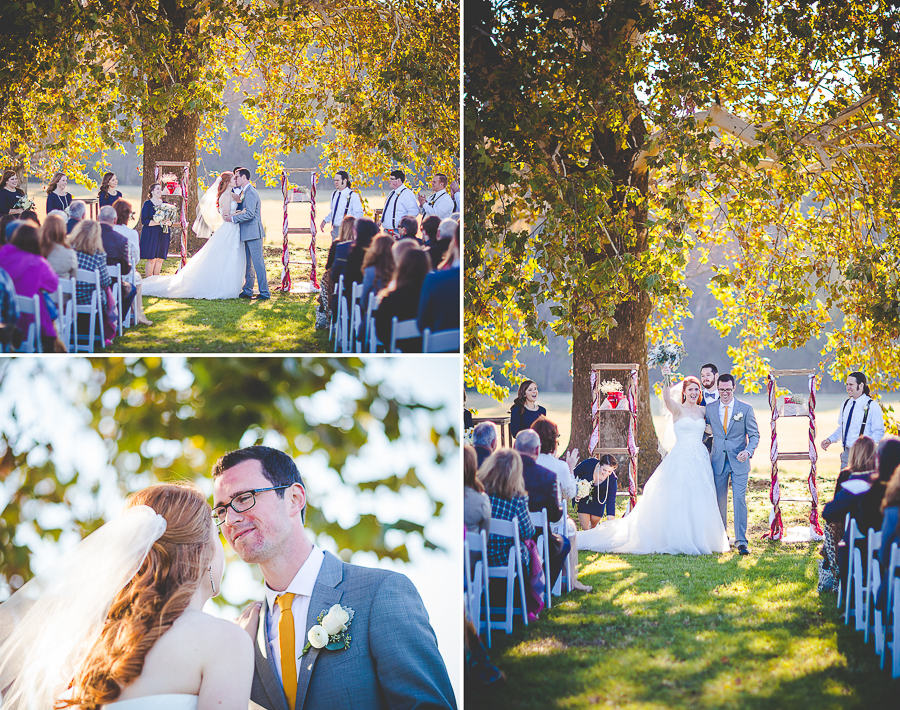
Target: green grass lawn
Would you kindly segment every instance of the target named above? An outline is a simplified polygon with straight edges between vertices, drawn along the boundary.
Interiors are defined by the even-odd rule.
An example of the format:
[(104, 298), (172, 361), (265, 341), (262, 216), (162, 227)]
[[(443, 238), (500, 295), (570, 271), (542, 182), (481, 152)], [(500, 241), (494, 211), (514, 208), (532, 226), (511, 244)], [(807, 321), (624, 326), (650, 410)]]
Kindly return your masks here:
[[(315, 331), (316, 295), (282, 293), (273, 289), (280, 284), (281, 265), (279, 248), (267, 247), (265, 251), (266, 268), (271, 300), (261, 302), (236, 299), (222, 300), (143, 298), (144, 312), (153, 325), (131, 327), (105, 351), (111, 353), (151, 352), (156, 353), (215, 353), (330, 352), (326, 331)], [(308, 278), (308, 269), (291, 265), (291, 275), (295, 283)], [(164, 262), (162, 274), (175, 273), (179, 261), (173, 258)], [(319, 274), (321, 278), (327, 251), (318, 250)], [(139, 269), (143, 274), (144, 262), (140, 262)]]
[[(835, 594), (817, 594), (818, 543), (786, 544), (759, 539), (768, 526), (768, 477), (753, 476), (749, 492), (751, 555), (745, 558), (733, 553), (706, 556), (620, 555), (580, 552), (580, 580), (594, 587), (591, 593), (575, 592), (562, 598), (525, 629), (519, 621), (512, 637), (494, 630), (490, 659), (506, 673), (507, 682), (488, 688), (466, 682), (465, 708), (504, 708), (757, 708), (764, 710), (843, 708), (897, 708), (900, 685), (879, 669), (873, 646), (837, 619)], [(808, 506), (790, 504), (783, 507), (785, 526), (806, 525)], [(806, 491), (804, 480), (783, 481), (782, 496), (798, 497)], [(831, 499), (835, 475), (820, 481), (823, 501)]]

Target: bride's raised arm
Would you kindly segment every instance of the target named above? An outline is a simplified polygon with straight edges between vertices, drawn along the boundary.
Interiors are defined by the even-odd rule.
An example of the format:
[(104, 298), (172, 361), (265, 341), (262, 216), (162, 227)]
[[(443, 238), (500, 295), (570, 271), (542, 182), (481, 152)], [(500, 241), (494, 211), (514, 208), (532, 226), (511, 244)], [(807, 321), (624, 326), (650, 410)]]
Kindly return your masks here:
[[(674, 400), (671, 394), (670, 388), (663, 383), (662, 388), (663, 400), (668, 410), (674, 415), (680, 415), (682, 412), (681, 403)], [(668, 365), (664, 365), (661, 370), (663, 375), (667, 375), (671, 374), (671, 369)]]

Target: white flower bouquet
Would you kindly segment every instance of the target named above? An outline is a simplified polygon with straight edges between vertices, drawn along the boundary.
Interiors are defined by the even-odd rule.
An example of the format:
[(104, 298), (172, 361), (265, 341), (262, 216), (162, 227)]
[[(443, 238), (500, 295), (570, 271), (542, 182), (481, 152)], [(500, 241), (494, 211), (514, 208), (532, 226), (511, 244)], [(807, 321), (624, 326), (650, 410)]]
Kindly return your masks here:
[(34, 200), (27, 196), (23, 194), (17, 201), (13, 208), (14, 209), (20, 209), (26, 211), (33, 209), (34, 205)]
[[(649, 349), (648, 358), (648, 367), (660, 367), (668, 365), (673, 371), (677, 369), (686, 353), (683, 347), (680, 343), (658, 343)], [(666, 387), (671, 386), (671, 375), (666, 375), (665, 379)]]
[(170, 227), (175, 222), (178, 211), (175, 205), (167, 203), (162, 203), (156, 207), (152, 220), (163, 226), (163, 232), (169, 233)]
[(603, 394), (608, 395), (613, 392), (623, 393), (623, 387), (621, 383), (614, 379), (612, 380), (605, 380), (600, 383), (600, 390)]
[(463, 433), (463, 443), (465, 444), (474, 446), (474, 426), (464, 430)]
[(589, 497), (593, 489), (593, 485), (591, 481), (580, 479), (577, 482), (577, 488), (575, 498), (576, 501)]

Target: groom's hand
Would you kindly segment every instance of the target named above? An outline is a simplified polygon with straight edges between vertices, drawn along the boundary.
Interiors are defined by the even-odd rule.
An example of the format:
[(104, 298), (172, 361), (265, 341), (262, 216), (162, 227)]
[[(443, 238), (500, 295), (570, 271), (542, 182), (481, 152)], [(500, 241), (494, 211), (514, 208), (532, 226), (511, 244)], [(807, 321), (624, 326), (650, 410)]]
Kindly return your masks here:
[(750, 457), (749, 453), (746, 451), (741, 451), (737, 456), (738, 461), (742, 463), (747, 461)]
[(250, 634), (251, 638), (255, 640), (257, 635), (262, 602), (254, 602), (249, 605), (235, 621), (240, 626)]

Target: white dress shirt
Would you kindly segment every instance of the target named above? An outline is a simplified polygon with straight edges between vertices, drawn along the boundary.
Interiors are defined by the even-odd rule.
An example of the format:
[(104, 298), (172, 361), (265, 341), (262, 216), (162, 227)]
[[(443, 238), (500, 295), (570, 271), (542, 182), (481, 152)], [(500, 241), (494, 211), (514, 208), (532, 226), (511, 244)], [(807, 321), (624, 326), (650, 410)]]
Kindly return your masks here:
[(454, 212), (462, 214), (462, 193), (460, 189), (452, 197), (454, 204)]
[(711, 390), (703, 390), (704, 400), (708, 403), (715, 402), (719, 400), (718, 390), (715, 387)]
[(348, 187), (346, 187), (341, 190), (333, 192), (330, 204), (330, 210), (326, 221), (331, 222), (333, 236), (337, 236), (344, 216), (350, 215), (357, 219), (364, 217), (364, 214), (361, 201), (359, 194)]
[[(726, 405), (719, 399), (719, 416), (722, 423), (724, 430), (726, 427)], [(727, 406), (728, 410), (727, 412), (729, 421), (733, 418), (734, 414), (734, 406), (737, 400), (732, 399)]]
[(388, 195), (382, 215), (382, 226), (385, 230), (392, 231), (398, 229), (401, 219), (407, 216), (417, 217), (419, 213), (419, 205), (413, 191), (404, 185), (400, 185)]
[[(832, 443), (843, 442), (845, 430), (847, 434), (846, 441), (846, 448), (850, 448), (859, 437), (865, 409), (868, 405), (869, 410), (863, 435), (870, 437), (877, 443), (884, 437), (884, 426), (882, 412), (879, 405), (867, 395), (862, 394), (856, 400), (848, 399), (842, 406), (839, 414), (838, 427), (829, 437), (828, 441)], [(850, 415), (852, 406), (852, 418)]]
[[(285, 592), (295, 593), (291, 608), (294, 620), (295, 658), (299, 658), (306, 643), (308, 630), (306, 623), (311, 596), (321, 567), (324, 560), (324, 552), (314, 545), (308, 557), (284, 592), (276, 592), (265, 585), (265, 596), (268, 612), (265, 617), (268, 622), (268, 637), (270, 641), (270, 650), (280, 677), (281, 673), (281, 664), (278, 628), (281, 612), (276, 602), (276, 598)], [(299, 675), (300, 662), (297, 666)]]
[(443, 189), (433, 194), (422, 206), (422, 212), (426, 218), (434, 215), (440, 217), (442, 220), (450, 216), (454, 210), (454, 202), (450, 195)]

